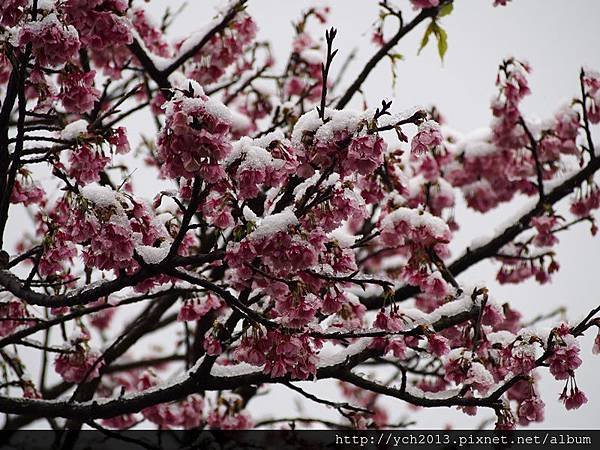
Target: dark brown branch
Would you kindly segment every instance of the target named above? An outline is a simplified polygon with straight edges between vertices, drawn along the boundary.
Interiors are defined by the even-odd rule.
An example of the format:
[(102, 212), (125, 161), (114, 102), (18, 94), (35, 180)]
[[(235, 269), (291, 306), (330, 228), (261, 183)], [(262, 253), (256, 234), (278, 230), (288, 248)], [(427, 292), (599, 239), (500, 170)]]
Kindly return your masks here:
[(539, 201), (541, 204), (544, 200), (544, 190), (543, 171), (539, 155), (538, 143), (533, 135), (530, 130), (522, 116), (519, 117), (519, 122), (524, 130), (530, 142), (530, 148), (534, 158), (539, 196)]
[(74, 290), (66, 294), (56, 295), (43, 294), (26, 288), (21, 280), (7, 270), (0, 270), (0, 285), (17, 297), (33, 305), (52, 307), (83, 305), (116, 292), (124, 288), (134, 286), (140, 282), (174, 267), (189, 265), (200, 265), (221, 259), (225, 255), (221, 250), (209, 254), (186, 257), (174, 257), (156, 265), (146, 265), (132, 275), (124, 276), (108, 281), (92, 287)]
[(585, 132), (588, 145), (588, 149), (590, 153), (590, 158), (594, 159), (598, 158), (595, 152), (595, 148), (591, 132), (589, 119), (587, 110), (586, 105), (587, 95), (584, 82), (585, 72), (583, 67), (580, 72), (580, 84), (582, 99), (582, 104), (584, 127)]

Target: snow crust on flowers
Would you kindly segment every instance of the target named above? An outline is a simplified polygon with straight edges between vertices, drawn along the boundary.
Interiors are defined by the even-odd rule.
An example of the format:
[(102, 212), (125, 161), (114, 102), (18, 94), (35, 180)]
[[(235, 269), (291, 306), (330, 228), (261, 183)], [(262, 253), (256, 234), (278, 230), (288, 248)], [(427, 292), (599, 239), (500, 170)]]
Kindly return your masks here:
[(244, 216), (244, 217), (247, 221), (256, 223), (260, 220), (256, 214), (247, 206), (244, 206), (242, 212)]
[(233, 121), (233, 114), (231, 110), (225, 105), (221, 102), (212, 97), (208, 97), (204, 102), (204, 107), (208, 113), (219, 119), (223, 121), (231, 124)]
[(57, 1), (58, 0), (38, 0), (37, 4), (38, 10), (43, 11), (49, 11), (53, 10), (56, 5)]
[(445, 389), (441, 391), (437, 392), (426, 392), (417, 386), (410, 384), (406, 384), (406, 392), (411, 395), (415, 397), (427, 399), (443, 400), (451, 398), (456, 396), (460, 394), (460, 389)]
[(467, 374), (467, 378), (463, 383), (475, 385), (478, 390), (483, 394), (487, 393), (490, 387), (494, 385), (494, 379), (491, 373), (486, 369), (484, 365), (478, 362), (472, 362)]
[(231, 377), (242, 376), (262, 372), (262, 366), (258, 367), (254, 365), (249, 364), (245, 362), (238, 363), (229, 365), (215, 364), (212, 366), (210, 374), (215, 377), (224, 377), (222, 378)]
[(395, 222), (404, 222), (408, 224), (413, 228), (418, 228), (422, 227), (426, 229), (435, 237), (443, 237), (448, 235), (450, 231), (447, 224), (442, 219), (431, 214), (425, 211), (421, 213), (416, 210), (404, 207), (401, 207), (387, 215), (381, 222), (382, 230), (393, 230)]
[(357, 241), (358, 237), (350, 233), (343, 228), (345, 227), (340, 227), (328, 233), (328, 238), (336, 241), (340, 247), (344, 248), (348, 248), (352, 246)]
[(292, 143), (301, 143), (303, 137), (305, 133), (315, 132), (315, 139), (323, 141), (328, 141), (333, 139), (335, 132), (345, 130), (352, 133), (356, 130), (361, 121), (368, 117), (372, 116), (369, 111), (365, 112), (361, 112), (349, 110), (338, 110), (326, 108), (325, 113), (325, 117), (328, 121), (324, 123), (315, 109), (310, 110), (301, 116), (297, 121), (292, 132)]
[[(306, 191), (309, 187), (314, 185), (318, 181), (321, 176), (320, 171), (316, 170), (314, 174), (301, 183), (294, 189), (293, 193), (297, 201), (304, 195)], [(335, 172), (328, 176), (328, 177), (322, 184), (323, 187), (328, 187), (336, 185), (340, 180), (340, 175)]]
[(39, 65), (57, 67), (62, 65), (77, 53), (80, 47), (79, 36), (77, 30), (72, 25), (66, 26), (60, 22), (55, 12), (51, 13), (38, 22), (31, 22), (27, 24), (20, 30), (19, 37), (19, 44), (23, 45), (28, 43), (32, 45), (32, 51), (36, 58)]
[(112, 189), (108, 187), (94, 184), (90, 184), (81, 188), (80, 192), (83, 197), (100, 207), (105, 207), (114, 206), (118, 204), (117, 197), (117, 193)]
[(259, 145), (255, 145), (256, 141), (248, 137), (244, 137), (232, 144), (232, 151), (224, 162), (225, 165), (229, 165), (236, 160), (241, 159), (239, 167), (239, 170), (246, 168), (257, 169), (262, 169), (274, 165), (274, 168), (279, 168), (284, 165), (284, 160), (276, 160), (269, 152)]
[(84, 119), (80, 119), (66, 125), (60, 133), (61, 139), (68, 140), (73, 140), (77, 138), (82, 134), (86, 134), (89, 123)]
[(288, 142), (284, 134), (281, 130), (275, 130), (264, 135), (258, 138), (253, 139), (254, 145), (264, 148), (268, 147), (269, 144), (275, 141)]
[(301, 51), (300, 56), (303, 60), (310, 64), (319, 64), (323, 62), (325, 58), (323, 53), (318, 50), (308, 48)]
[(372, 342), (372, 338), (360, 338), (340, 351), (338, 346), (324, 347), (319, 354), (319, 361), (317, 365), (320, 368), (333, 366), (344, 363), (348, 357), (350, 357), (360, 353), (366, 349)]
[(255, 230), (248, 235), (248, 239), (253, 240), (260, 240), (271, 236), (278, 232), (286, 231), (289, 226), (298, 225), (299, 221), (291, 208), (287, 208), (280, 213), (274, 214), (262, 219)]
[[(465, 312), (471, 311), (475, 307), (480, 305), (480, 298), (474, 303), (470, 296), (463, 293), (458, 299), (445, 303), (429, 313), (424, 313), (420, 310), (416, 309), (405, 310), (404, 312), (413, 319), (415, 325), (430, 325), (446, 317), (452, 317)], [(468, 288), (465, 292), (469, 292)]]
[(501, 330), (499, 331), (486, 333), (486, 337), (491, 344), (499, 344), (503, 346), (506, 346), (514, 341), (516, 337), (514, 334), (507, 330)]
[(160, 247), (154, 247), (146, 245), (142, 245), (136, 246), (135, 250), (147, 264), (157, 264), (161, 262), (165, 259), (168, 254), (170, 248), (167, 243), (163, 243)]

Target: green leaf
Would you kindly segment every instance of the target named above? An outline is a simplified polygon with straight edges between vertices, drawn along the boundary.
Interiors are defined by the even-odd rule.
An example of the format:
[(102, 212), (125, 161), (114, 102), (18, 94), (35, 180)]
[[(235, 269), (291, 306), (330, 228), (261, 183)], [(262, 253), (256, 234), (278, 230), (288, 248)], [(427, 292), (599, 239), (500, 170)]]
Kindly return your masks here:
[(448, 45), (447, 32), (442, 28), (438, 26), (437, 29), (436, 35), (438, 42), (438, 51), (440, 58), (443, 62), (446, 51), (447, 53)]
[(429, 41), (429, 38), (434, 29), (434, 27), (438, 25), (432, 20), (425, 32), (421, 41), (420, 47), (418, 51), (418, 54), (426, 47)]
[(450, 4), (447, 4), (441, 8), (437, 16), (439, 17), (443, 17), (447, 16), (451, 14), (453, 10), (453, 3), (448, 3)]
[(418, 55), (422, 50), (429, 42), (431, 34), (433, 34), (437, 41), (438, 53), (443, 63), (443, 60), (448, 48), (448, 39), (447, 32), (433, 19), (427, 28), (423, 37), (421, 41), (421, 45), (418, 51)]

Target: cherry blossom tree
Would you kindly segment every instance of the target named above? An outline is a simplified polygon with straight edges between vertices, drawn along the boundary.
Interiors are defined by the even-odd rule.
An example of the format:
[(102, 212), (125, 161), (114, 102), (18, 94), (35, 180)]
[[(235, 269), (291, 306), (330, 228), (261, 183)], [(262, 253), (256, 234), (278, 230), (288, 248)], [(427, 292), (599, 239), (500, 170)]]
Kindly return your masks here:
[[(456, 407), (471, 416), (488, 409), (497, 415), (496, 428), (507, 429), (543, 421), (545, 402), (563, 402), (566, 409), (580, 408), (588, 401), (575, 375), (585, 356), (600, 352), (600, 335), (592, 349), (580, 347), (578, 338), (600, 328), (599, 307), (575, 324), (542, 314), (550, 326), (536, 327), (524, 320), (516, 304), (497, 302), (486, 284), (466, 285), (458, 275), (484, 260), (495, 261), (499, 283), (548, 282), (561, 271), (555, 252), (561, 233), (586, 227), (595, 235), (600, 192), (594, 176), (600, 168), (600, 153), (593, 141), (593, 125), (600, 123), (600, 73), (584, 67), (573, 81), (573, 101), (538, 122), (521, 112), (521, 101), (530, 93), (528, 63), (510, 57), (500, 62), (488, 129), (465, 136), (451, 130), (436, 107), (412, 107), (382, 98), (379, 104), (352, 109), (364, 83), (379, 63), (395, 59), (394, 48), (408, 33), (422, 33), (422, 47), (435, 43), (442, 59), (448, 46), (443, 17), (452, 13), (453, 0), (411, 0), (400, 8), (384, 0), (373, 30), (373, 53), (349, 84), (340, 82), (352, 56), (336, 49), (336, 28), (319, 35), (310, 32), (312, 22), (327, 24), (329, 9), (319, 6), (303, 12), (294, 26), (289, 59), (279, 69), (267, 43), (257, 40), (257, 25), (246, 10), (246, 0), (224, 2), (221, 12), (199, 30), (176, 42), (167, 33), (177, 11), (167, 10), (161, 22), (149, 18), (142, 2), (119, 0), (4, 0), (0, 6), (0, 89), (0, 349), (2, 377), (0, 403), (6, 428), (17, 429), (43, 417), (54, 427), (112, 429), (136, 427), (234, 429), (286, 425), (355, 428), (403, 427), (381, 403), (384, 397), (424, 408)], [(462, 221), (453, 212), (459, 194), (474, 211), (486, 213), (525, 196), (528, 206), (490, 236), (453, 255), (448, 248)], [(310, 401), (330, 406), (338, 413), (338, 423), (314, 416), (261, 418), (250, 415), (246, 406), (275, 383)], [(150, 200), (137, 195), (131, 168), (142, 164), (171, 188), (156, 190)], [(560, 398), (540, 398), (537, 383), (541, 371), (549, 371), (562, 391)], [(336, 382), (337, 398), (314, 395), (296, 382)], [(129, 135), (122, 123), (142, 112), (149, 118), (143, 137)], [(139, 341), (165, 331), (170, 341), (161, 349), (140, 351)], [(27, 211), (35, 226), (30, 228), (14, 218), (17, 211)], [(19, 233), (17, 249), (6, 246), (8, 232)], [(40, 365), (25, 364), (26, 351), (42, 359)], [(556, 204), (570, 202), (569, 214), (559, 214)], [(507, 0), (494, 0), (493, 5), (510, 7)]]

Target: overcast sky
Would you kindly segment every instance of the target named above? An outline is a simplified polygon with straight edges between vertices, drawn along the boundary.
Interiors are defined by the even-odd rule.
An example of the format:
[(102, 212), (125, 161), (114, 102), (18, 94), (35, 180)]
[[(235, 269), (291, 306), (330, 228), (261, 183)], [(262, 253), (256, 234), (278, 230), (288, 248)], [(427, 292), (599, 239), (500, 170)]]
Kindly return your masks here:
[[(396, 90), (391, 90), (390, 63), (383, 61), (363, 87), (367, 98), (373, 106), (383, 98), (393, 98), (396, 110), (418, 105), (436, 104), (452, 127), (464, 132), (490, 124), (489, 102), (493, 94), (496, 69), (502, 58), (511, 55), (530, 61), (533, 68), (530, 84), (533, 92), (523, 103), (525, 112), (549, 117), (560, 104), (578, 93), (578, 73), (582, 65), (600, 69), (600, 3), (596, 0), (515, 0), (506, 8), (492, 8), (492, 0), (456, 0), (453, 15), (442, 19), (449, 36), (449, 48), (442, 66), (433, 44), (417, 57), (417, 50), (424, 27), (418, 28), (396, 48), (405, 58), (397, 65), (398, 79)], [(508, 301), (531, 318), (564, 305), (569, 308), (569, 317), (575, 320), (600, 303), (600, 293), (598, 289), (600, 238), (591, 238), (587, 224), (561, 235), (558, 256), (561, 268), (551, 285), (541, 286), (531, 282), (516, 286), (499, 286), (494, 280), (497, 266), (485, 261), (460, 276), (460, 282), (485, 281), (493, 297), (502, 302)], [(546, 421), (540, 427), (555, 428), (598, 428), (600, 421), (596, 409), (600, 401), (600, 387), (596, 373), (600, 368), (600, 357), (591, 355), (592, 335), (583, 340), (583, 365), (577, 373), (577, 382), (591, 401), (578, 411), (566, 411), (557, 400), (563, 384), (544, 375), (542, 383), (542, 397), (546, 403)], [(338, 29), (337, 45), (341, 50), (336, 62), (343, 61), (355, 46), (359, 49), (358, 56), (348, 71), (345, 82), (350, 82), (374, 49), (370, 43), (371, 27), (378, 14), (377, 0), (332, 0), (326, 3), (332, 7), (330, 24)], [(285, 61), (293, 33), (291, 23), (303, 8), (314, 3), (302, 0), (249, 0), (249, 10), (259, 25), (261, 38), (271, 39), (276, 60)], [(473, 418), (452, 410), (431, 409), (418, 412), (409, 411), (402, 402), (389, 400), (395, 419), (404, 412), (421, 427), (438, 428), (450, 424), (459, 427), (473, 427), (492, 415), (488, 412)], [(456, 216), (462, 226), (453, 248), (458, 249), (479, 236), (489, 234), (515, 207), (505, 208), (485, 216), (466, 210), (460, 201)], [(211, 18), (216, 0), (189, 0), (186, 11), (173, 26), (174, 37), (183, 36)], [(288, 393), (281, 395), (258, 397), (251, 404), (256, 417), (274, 410), (283, 415), (295, 415), (296, 405)], [(145, 178), (141, 171), (134, 179), (136, 186), (151, 196), (156, 192), (156, 179)], [(173, 7), (182, 3), (178, 0), (153, 0), (148, 7), (158, 19), (167, 3)], [(318, 386), (305, 382), (305, 389), (332, 397), (338, 391), (330, 384)], [(127, 125), (132, 134), (145, 130), (152, 134), (144, 117), (139, 116)], [(314, 404), (304, 404), (312, 416), (322, 409)], [(407, 0), (397, 0), (406, 10), (408, 18), (413, 15)], [(14, 240), (21, 228), (15, 224), (10, 230)], [(279, 388), (272, 388), (279, 393), (287, 392)], [(332, 412), (323, 411), (332, 418)]]

